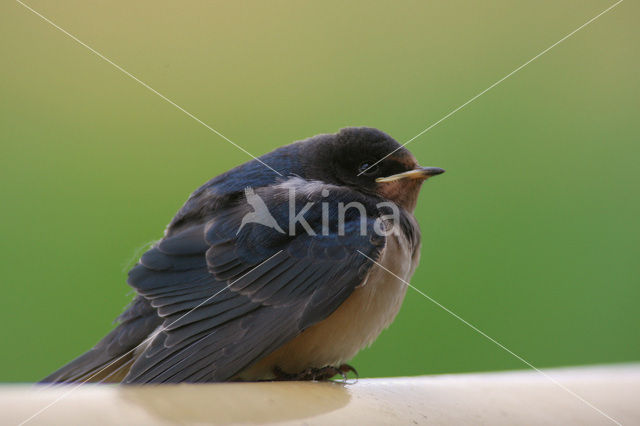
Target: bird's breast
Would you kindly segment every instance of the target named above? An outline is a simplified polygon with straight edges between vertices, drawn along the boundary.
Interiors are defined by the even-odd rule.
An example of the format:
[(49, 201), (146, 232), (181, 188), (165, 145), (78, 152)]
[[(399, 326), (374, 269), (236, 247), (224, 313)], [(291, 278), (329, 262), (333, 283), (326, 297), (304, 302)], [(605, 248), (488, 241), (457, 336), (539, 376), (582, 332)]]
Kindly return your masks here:
[(374, 265), (362, 285), (355, 289), (351, 296), (326, 319), (308, 328), (295, 338), (235, 377), (241, 380), (261, 380), (273, 378), (273, 371), (275, 367), (287, 373), (294, 374), (309, 368), (319, 368), (327, 366), (339, 366), (352, 358), (362, 349), (370, 345), (384, 329), (390, 325), (399, 311), (408, 286), (392, 274), (394, 274), (408, 282), (419, 260), (419, 247), (413, 245), (403, 232), (398, 230), (387, 237), (387, 243), (378, 262), (383, 266)]

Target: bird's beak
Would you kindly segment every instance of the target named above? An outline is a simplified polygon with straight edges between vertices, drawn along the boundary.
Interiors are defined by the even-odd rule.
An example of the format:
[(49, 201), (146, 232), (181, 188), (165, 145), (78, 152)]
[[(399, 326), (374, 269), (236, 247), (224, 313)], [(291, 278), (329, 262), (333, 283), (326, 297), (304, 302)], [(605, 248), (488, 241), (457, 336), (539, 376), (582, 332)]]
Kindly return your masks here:
[(430, 177), (444, 173), (445, 171), (444, 169), (436, 167), (418, 167), (416, 169), (393, 175), (385, 177), (377, 178), (375, 182), (390, 182), (402, 179), (418, 179), (425, 180)]

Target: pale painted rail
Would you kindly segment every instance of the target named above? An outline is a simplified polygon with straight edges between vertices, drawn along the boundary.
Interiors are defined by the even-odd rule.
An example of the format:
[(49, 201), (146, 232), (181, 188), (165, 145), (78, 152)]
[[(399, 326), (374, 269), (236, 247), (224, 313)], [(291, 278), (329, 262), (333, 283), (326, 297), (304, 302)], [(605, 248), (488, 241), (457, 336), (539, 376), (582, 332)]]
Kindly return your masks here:
[[(85, 385), (78, 388), (63, 386), (48, 388), (30, 385), (4, 385), (0, 387), (0, 425), (19, 424), (58, 399), (26, 424), (144, 425), (149, 424), (460, 424), (550, 424), (603, 425), (615, 423), (544, 376), (534, 371), (507, 372), (376, 379), (361, 379), (356, 384), (316, 383), (235, 383), (195, 385), (189, 384), (154, 386)], [(620, 423), (640, 425), (640, 364), (627, 365), (583, 367), (545, 370), (547, 374)]]

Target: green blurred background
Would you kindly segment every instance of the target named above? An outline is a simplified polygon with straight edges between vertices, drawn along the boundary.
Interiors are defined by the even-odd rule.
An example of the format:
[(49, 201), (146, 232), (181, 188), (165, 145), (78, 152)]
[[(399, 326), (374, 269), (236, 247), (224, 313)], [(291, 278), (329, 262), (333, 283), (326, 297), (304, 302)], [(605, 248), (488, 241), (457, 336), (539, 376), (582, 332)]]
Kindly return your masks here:
[[(638, 3), (626, 1), (409, 145), (422, 164), (445, 167), (448, 174), (426, 183), (416, 212), (424, 235), (422, 262), (411, 283), (538, 367), (637, 361), (640, 357), (639, 283), (640, 201), (639, 195), (640, 111)], [(257, 156), (295, 140), (353, 125), (375, 126), (404, 142), (609, 6), (613, 1), (361, 2), (101, 2), (29, 0), (31, 6)], [(211, 177), (247, 160), (247, 156), (18, 4), (9, 0), (0, 6), (0, 138), (2, 327), (0, 331), (0, 381), (35, 381), (86, 350), (111, 329), (111, 322), (132, 297), (124, 279), (142, 246), (157, 238), (191, 191)], [(402, 311), (392, 327), (352, 362), (365, 377), (527, 368), (523, 364), (415, 292), (409, 291)]]

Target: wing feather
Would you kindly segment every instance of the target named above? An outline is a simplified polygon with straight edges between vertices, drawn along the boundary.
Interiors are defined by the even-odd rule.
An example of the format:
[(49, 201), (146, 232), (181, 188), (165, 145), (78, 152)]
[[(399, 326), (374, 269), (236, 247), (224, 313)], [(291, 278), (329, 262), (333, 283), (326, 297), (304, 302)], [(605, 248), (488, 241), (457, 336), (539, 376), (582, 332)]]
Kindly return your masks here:
[[(243, 217), (250, 210), (246, 204), (238, 203), (217, 211), (209, 220), (170, 234), (142, 256), (140, 262), (130, 271), (128, 283), (150, 301), (164, 321), (161, 330), (133, 365), (125, 379), (125, 383), (222, 381), (227, 380), (296, 336), (306, 328), (325, 318), (341, 304), (361, 281), (371, 265), (370, 261), (358, 254), (357, 249), (376, 259), (384, 246), (385, 240), (373, 235), (374, 211), (366, 219), (366, 236), (352, 231), (359, 229), (360, 221), (347, 220), (345, 234), (287, 235), (259, 224), (248, 223), (235, 235)], [(277, 221), (283, 224), (288, 219), (277, 188), (265, 187), (254, 191), (264, 200)], [(322, 224), (319, 207), (309, 211), (308, 222), (316, 229)], [(348, 202), (354, 195), (343, 191), (342, 195)], [(302, 201), (310, 199), (307, 193)]]

